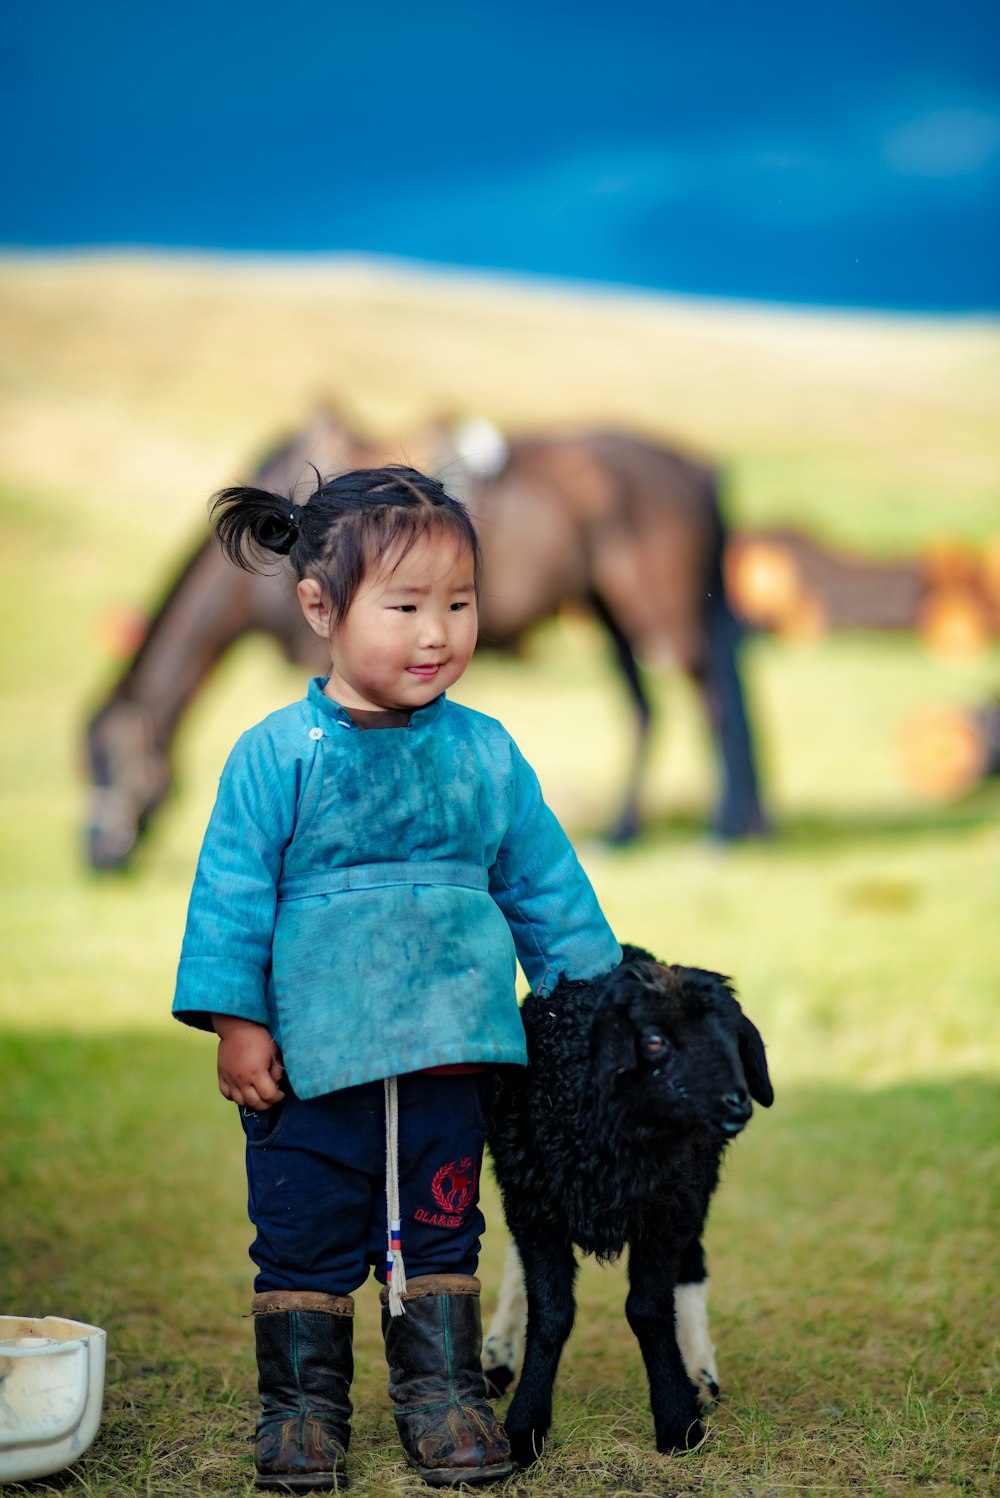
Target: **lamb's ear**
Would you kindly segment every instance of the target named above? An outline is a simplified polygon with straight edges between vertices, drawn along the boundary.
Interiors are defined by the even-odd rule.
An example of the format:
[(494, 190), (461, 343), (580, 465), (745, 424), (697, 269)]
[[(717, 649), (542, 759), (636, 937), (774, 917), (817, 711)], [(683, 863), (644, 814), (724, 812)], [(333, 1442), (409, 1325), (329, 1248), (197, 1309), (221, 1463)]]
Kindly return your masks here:
[(602, 1091), (611, 1086), (619, 1074), (634, 1070), (636, 1063), (635, 1031), (628, 1014), (611, 1005), (598, 1011), (592, 1023), (590, 1033), (590, 1051), (592, 1075), (595, 1086)]
[(763, 1040), (755, 1025), (743, 1014), (740, 1021), (739, 1040), (739, 1051), (750, 1096), (764, 1107), (770, 1107), (775, 1099), (769, 1076)]

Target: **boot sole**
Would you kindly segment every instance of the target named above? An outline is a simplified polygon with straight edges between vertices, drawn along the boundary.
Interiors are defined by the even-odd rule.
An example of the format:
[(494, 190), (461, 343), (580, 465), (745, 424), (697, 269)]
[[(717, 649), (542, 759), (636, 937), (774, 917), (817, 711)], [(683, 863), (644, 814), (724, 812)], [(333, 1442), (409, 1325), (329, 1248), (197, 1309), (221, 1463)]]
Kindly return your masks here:
[(457, 1487), (463, 1485), (476, 1485), (502, 1481), (517, 1470), (516, 1462), (510, 1462), (483, 1468), (469, 1468), (465, 1469), (447, 1468), (428, 1469), (409, 1461), (410, 1466), (426, 1484), (436, 1487)]
[(321, 1491), (334, 1492), (347, 1490), (349, 1483), (346, 1475), (317, 1474), (313, 1476), (304, 1475), (300, 1477), (257, 1476), (255, 1480), (255, 1489), (290, 1494)]

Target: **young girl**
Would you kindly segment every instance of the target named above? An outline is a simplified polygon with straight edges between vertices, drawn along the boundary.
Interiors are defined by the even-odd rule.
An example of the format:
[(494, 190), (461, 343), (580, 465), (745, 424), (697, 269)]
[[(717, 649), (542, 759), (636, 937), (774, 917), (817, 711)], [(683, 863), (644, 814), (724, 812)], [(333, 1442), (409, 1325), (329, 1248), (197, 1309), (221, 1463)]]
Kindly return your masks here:
[(480, 553), (472, 521), (439, 483), (407, 467), (355, 471), (322, 484), (303, 507), (251, 487), (223, 490), (214, 504), (217, 534), (230, 559), (245, 567), (265, 566), (273, 553), (290, 555), (305, 619), (329, 645), (330, 675), (312, 680), (304, 699), (273, 714), (240, 738), (225, 767), (194, 880), (174, 1005), (179, 1020), (217, 1033), (219, 1090), (239, 1106), (244, 1129), (256, 1275), (253, 1304), (261, 1406), (255, 1449), (258, 1488), (303, 1491), (343, 1486), (351, 1415), (353, 1293), (378, 1264), (390, 1395), (406, 1459), (432, 1485), (491, 1481), (512, 1471), (506, 1436), (488, 1404), (480, 1364), (478, 1185), (492, 1066), (527, 1059), (515, 991), (515, 958), (537, 992), (546, 993), (560, 975), (592, 979), (620, 963), (621, 953), (563, 831), (542, 799), (537, 779), (499, 722), (446, 700), (445, 691), (462, 677), (476, 643)]

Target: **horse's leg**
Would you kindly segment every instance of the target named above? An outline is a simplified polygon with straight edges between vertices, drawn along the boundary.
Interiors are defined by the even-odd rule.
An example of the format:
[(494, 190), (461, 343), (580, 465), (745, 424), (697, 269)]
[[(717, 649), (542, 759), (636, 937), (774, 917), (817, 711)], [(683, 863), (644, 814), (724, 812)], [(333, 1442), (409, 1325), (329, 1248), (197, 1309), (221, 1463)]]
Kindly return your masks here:
[(493, 1396), (497, 1397), (505, 1393), (514, 1379), (523, 1346), (526, 1317), (526, 1305), (523, 1270), (516, 1246), (512, 1241), (508, 1247), (505, 1258), (503, 1277), (496, 1310), (491, 1321), (483, 1344), (482, 1365)]
[(650, 743), (652, 711), (637, 662), (629, 641), (604, 598), (593, 590), (588, 598), (595, 616), (607, 631), (611, 639), (617, 664), (624, 678), (636, 711), (637, 719), (637, 735), (626, 783), (625, 796), (617, 821), (607, 836), (611, 843), (621, 845), (633, 840), (641, 829), (639, 802)]
[(523, 1369), (505, 1423), (514, 1458), (522, 1466), (529, 1466), (541, 1453), (552, 1420), (552, 1394), (561, 1353), (572, 1327), (575, 1311), (574, 1286), (577, 1263), (568, 1237), (545, 1242), (521, 1240), (518, 1245), (524, 1269), (528, 1312)]
[(637, 1240), (630, 1246), (629, 1265), (630, 1288), (626, 1302), (626, 1316), (639, 1343), (648, 1378), (657, 1449), (664, 1452), (696, 1446), (704, 1436), (695, 1387), (688, 1376), (677, 1340), (675, 1325), (675, 1289), (677, 1265), (664, 1259), (662, 1246), (648, 1240)]
[(753, 745), (738, 660), (742, 629), (729, 604), (720, 567), (713, 581), (705, 621), (707, 640), (707, 663), (696, 677), (719, 756), (720, 796), (714, 827), (715, 834), (725, 840), (767, 832), (767, 822), (761, 803)]

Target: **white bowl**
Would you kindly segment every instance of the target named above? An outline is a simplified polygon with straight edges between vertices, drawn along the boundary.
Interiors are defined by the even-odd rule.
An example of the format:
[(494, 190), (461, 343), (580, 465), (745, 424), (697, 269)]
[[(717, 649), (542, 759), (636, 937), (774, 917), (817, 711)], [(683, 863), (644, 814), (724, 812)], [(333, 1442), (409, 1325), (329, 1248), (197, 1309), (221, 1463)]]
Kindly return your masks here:
[(74, 1463), (90, 1446), (100, 1425), (105, 1371), (106, 1332), (99, 1327), (58, 1317), (39, 1318), (0, 1316), (0, 1482), (21, 1482), (55, 1473)]

